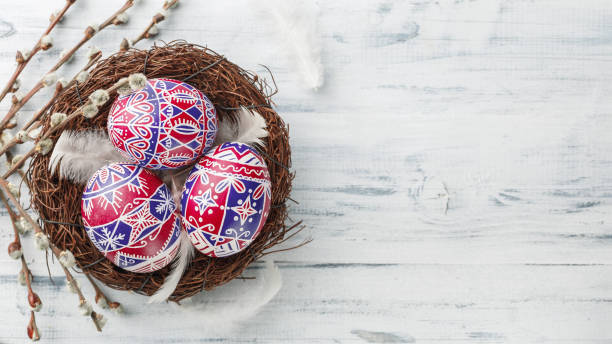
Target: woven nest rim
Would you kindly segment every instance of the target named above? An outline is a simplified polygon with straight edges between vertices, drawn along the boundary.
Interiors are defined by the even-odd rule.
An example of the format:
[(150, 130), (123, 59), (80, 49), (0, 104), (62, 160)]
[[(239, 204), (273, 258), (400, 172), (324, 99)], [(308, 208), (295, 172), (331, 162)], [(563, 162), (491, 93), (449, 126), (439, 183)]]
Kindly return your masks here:
[[(269, 133), (262, 153), (269, 169), (272, 185), (272, 205), (266, 223), (256, 239), (244, 250), (232, 256), (223, 258), (210, 258), (198, 252), (169, 300), (177, 301), (196, 294), (203, 290), (210, 290), (239, 276), (251, 263), (270, 252), (270, 248), (285, 241), (287, 233), (298, 227), (285, 225), (287, 217), (287, 204), (294, 175), (289, 169), (291, 165), (291, 153), (288, 128), (281, 117), (272, 108), (271, 96), (276, 93), (276, 88), (270, 87), (265, 80), (229, 61), (223, 56), (205, 47), (183, 41), (174, 41), (154, 46), (147, 50), (132, 49), (117, 53), (97, 63), (90, 72), (90, 78), (85, 82), (69, 88), (60, 95), (47, 114), (58, 112), (73, 113), (92, 92), (98, 89), (107, 89), (120, 79), (134, 73), (143, 73), (149, 78), (170, 78), (185, 81), (202, 91), (214, 104), (220, 119), (232, 118), (233, 111), (243, 106), (256, 110), (265, 118)], [(48, 169), (49, 155), (39, 155), (32, 159), (26, 176), (31, 190), (31, 203), (40, 215), (40, 224), (52, 243), (62, 250), (70, 250), (75, 256), (78, 268), (111, 288), (122, 290), (129, 290), (146, 295), (152, 295), (162, 284), (169, 271), (169, 267), (147, 274), (134, 273), (119, 268), (106, 259), (93, 245), (86, 234), (81, 217), (80, 200), (84, 185), (78, 185), (64, 179), (60, 179)], [(105, 129), (111, 101), (99, 109), (101, 114), (91, 120), (81, 116), (66, 125), (65, 130)], [(43, 125), (43, 134), (50, 128), (50, 116), (46, 115)], [(54, 143), (59, 137), (60, 131), (50, 136)]]

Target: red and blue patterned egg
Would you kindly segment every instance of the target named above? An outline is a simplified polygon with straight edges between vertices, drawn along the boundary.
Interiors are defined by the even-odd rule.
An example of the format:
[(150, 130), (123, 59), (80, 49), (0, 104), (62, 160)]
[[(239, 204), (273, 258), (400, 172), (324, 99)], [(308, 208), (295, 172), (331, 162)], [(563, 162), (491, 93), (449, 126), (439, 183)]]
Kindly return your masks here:
[(195, 165), (187, 179), (183, 190), (181, 202), (184, 228), (186, 229), (193, 244), (203, 254), (213, 257), (223, 257), (232, 255), (244, 249), (257, 237), (264, 225), (269, 214), (271, 202), (271, 187), (270, 176), (265, 162), (256, 150), (245, 144), (234, 142), (228, 142), (212, 148)]
[(110, 139), (114, 146), (127, 158), (146, 168), (157, 169), (171, 169), (183, 167), (195, 162), (207, 148), (211, 147), (215, 138), (217, 129), (217, 119), (214, 107), (208, 98), (200, 91), (187, 83), (170, 79), (149, 79), (144, 89), (122, 96), (118, 96), (114, 102), (109, 113), (107, 127)]
[(82, 196), (81, 209), (83, 222), (89, 238), (95, 247), (108, 259), (116, 265), (128, 271), (146, 273), (158, 270), (168, 265), (178, 252), (181, 227), (177, 208), (169, 189), (156, 175), (135, 164), (112, 163), (101, 168), (89, 179)]

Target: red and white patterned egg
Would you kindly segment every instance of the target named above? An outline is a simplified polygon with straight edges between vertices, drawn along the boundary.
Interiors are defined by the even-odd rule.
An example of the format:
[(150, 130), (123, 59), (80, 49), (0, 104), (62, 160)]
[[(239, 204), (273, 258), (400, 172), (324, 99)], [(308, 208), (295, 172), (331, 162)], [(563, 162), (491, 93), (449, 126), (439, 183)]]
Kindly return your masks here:
[(170, 79), (149, 79), (144, 89), (122, 96), (118, 96), (114, 102), (109, 113), (107, 127), (111, 142), (127, 158), (146, 168), (157, 169), (171, 169), (183, 167), (196, 161), (206, 149), (212, 145), (217, 132), (217, 119), (214, 107), (208, 98), (200, 91), (187, 83)]
[(135, 164), (112, 163), (101, 168), (89, 179), (82, 196), (81, 210), (84, 226), (91, 241), (97, 249), (116, 265), (128, 271), (146, 273), (158, 270), (168, 265), (178, 252), (180, 231), (180, 217), (175, 203), (168, 187), (154, 174)]
[(210, 149), (198, 162), (192, 170), (184, 186), (181, 203), (182, 207), (183, 223), (193, 244), (200, 252), (212, 257), (223, 257), (235, 254), (243, 250), (257, 237), (264, 225), (269, 214), (271, 202), (271, 187), (270, 176), (265, 162), (255, 149), (244, 144), (235, 142), (228, 142)]

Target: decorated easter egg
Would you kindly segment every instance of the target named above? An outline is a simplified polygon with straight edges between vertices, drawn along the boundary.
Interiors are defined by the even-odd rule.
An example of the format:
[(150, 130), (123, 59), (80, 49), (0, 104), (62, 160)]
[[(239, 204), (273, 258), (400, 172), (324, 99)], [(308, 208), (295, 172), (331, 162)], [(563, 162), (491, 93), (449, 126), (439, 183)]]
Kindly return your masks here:
[(101, 168), (90, 178), (82, 195), (81, 210), (83, 222), (87, 233), (94, 246), (112, 262), (123, 269), (134, 272), (145, 273), (158, 270), (169, 264), (178, 252), (180, 231), (180, 217), (176, 211), (176, 205), (167, 186), (154, 174), (135, 164), (112, 163)]
[(195, 165), (187, 179), (183, 191), (181, 203), (184, 226), (194, 246), (204, 254), (213, 257), (222, 257), (231, 255), (241, 251), (255, 239), (263, 227), (268, 216), (271, 202), (271, 187), (270, 176), (265, 161), (253, 148), (241, 143), (229, 142), (212, 148)]
[(172, 79), (149, 79), (144, 89), (122, 96), (118, 96), (114, 102), (109, 113), (107, 127), (111, 142), (126, 157), (141, 166), (153, 169), (170, 169), (183, 167), (194, 162), (202, 155), (203, 151), (212, 145), (217, 132), (217, 120), (214, 106), (204, 94), (189, 84)]

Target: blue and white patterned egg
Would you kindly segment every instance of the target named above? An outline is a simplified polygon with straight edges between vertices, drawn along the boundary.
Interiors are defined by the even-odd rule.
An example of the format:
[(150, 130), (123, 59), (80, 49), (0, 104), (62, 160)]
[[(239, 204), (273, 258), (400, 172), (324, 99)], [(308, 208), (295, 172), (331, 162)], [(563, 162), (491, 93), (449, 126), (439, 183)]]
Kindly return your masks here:
[(158, 270), (168, 265), (178, 252), (181, 227), (176, 205), (168, 187), (154, 174), (135, 164), (127, 164), (113, 163), (100, 168), (89, 180), (82, 195), (81, 210), (83, 222), (87, 233), (95, 247), (116, 265), (128, 271), (146, 273)]
[(144, 89), (124, 96), (118, 96), (114, 102), (109, 113), (107, 127), (111, 142), (127, 158), (146, 168), (157, 169), (171, 169), (183, 167), (196, 161), (206, 149), (212, 145), (217, 132), (217, 119), (214, 107), (208, 98), (197, 89), (187, 83), (170, 79), (149, 79)]
[(191, 172), (184, 187), (181, 201), (184, 226), (193, 244), (200, 252), (212, 257), (224, 257), (238, 253), (251, 244), (261, 231), (269, 214), (271, 202), (271, 185), (270, 176), (265, 162), (255, 149), (244, 144), (235, 142), (228, 142), (211, 149), (200, 159)]

